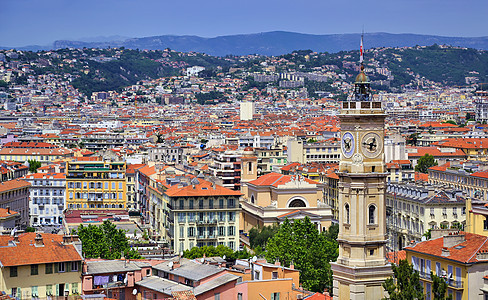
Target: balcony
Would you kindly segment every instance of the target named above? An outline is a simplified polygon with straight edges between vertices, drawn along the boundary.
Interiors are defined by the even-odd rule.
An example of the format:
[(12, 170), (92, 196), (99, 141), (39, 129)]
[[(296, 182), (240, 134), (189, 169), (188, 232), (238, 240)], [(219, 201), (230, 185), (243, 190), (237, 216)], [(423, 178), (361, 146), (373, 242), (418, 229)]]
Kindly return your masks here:
[(457, 288), (459, 289), (463, 288), (463, 284), (462, 281), (452, 280), (448, 280), (448, 283), (449, 287)]

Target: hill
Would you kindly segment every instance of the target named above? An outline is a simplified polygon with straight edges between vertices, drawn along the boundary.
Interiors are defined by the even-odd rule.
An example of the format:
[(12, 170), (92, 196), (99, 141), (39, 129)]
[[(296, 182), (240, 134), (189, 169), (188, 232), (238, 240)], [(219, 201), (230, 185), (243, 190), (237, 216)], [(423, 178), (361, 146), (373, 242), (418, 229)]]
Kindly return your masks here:
[[(91, 42), (87, 40), (83, 41), (57, 40), (50, 46), (34, 46), (20, 47), (19, 50), (45, 50), (65, 48), (94, 48), (123, 47), (131, 49), (163, 50), (167, 48), (183, 52), (198, 52), (216, 56), (258, 54), (263, 55), (280, 55), (289, 53), (295, 50), (308, 49), (319, 52), (326, 52), (330, 53), (358, 49), (360, 34), (338, 34), (318, 35), (279, 31), (259, 33), (221, 36), (210, 38), (205, 38), (197, 36), (187, 36), (165, 35), (138, 38), (120, 39), (109, 41), (105, 39)], [(388, 47), (410, 47), (418, 45), (429, 46), (434, 44), (455, 46), (488, 50), (488, 37), (449, 37), (428, 35), (410, 34), (365, 33), (365, 48)]]

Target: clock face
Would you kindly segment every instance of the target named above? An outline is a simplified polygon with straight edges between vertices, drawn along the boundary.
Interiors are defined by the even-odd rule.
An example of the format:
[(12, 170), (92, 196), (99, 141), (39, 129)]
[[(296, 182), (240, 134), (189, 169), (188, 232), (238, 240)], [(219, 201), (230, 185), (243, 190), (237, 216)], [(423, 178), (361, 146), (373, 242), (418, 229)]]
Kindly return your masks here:
[(354, 152), (355, 144), (353, 135), (349, 132), (347, 132), (342, 136), (342, 140), (341, 145), (342, 151), (345, 157), (350, 158)]
[(381, 152), (382, 150), (383, 144), (382, 140), (378, 134), (373, 132), (369, 132), (363, 136), (361, 144), (362, 152), (366, 157), (370, 158), (374, 158), (378, 156)]

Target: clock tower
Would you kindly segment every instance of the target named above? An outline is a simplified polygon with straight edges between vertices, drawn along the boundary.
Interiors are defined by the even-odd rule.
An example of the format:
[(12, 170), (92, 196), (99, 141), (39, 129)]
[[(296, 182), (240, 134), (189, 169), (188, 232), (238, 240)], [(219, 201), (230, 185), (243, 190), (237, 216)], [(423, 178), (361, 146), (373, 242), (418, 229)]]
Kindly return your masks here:
[(385, 191), (387, 174), (384, 159), (385, 114), (381, 102), (374, 100), (371, 94), (370, 83), (364, 71), (361, 47), (361, 72), (356, 76), (354, 91), (349, 100), (342, 102), (342, 108), (339, 116), (341, 123), (341, 160), (339, 166), (339, 233), (338, 237), (339, 247), (339, 255), (336, 263), (331, 263), (333, 274), (333, 291), (334, 299), (380, 299), (384, 297), (384, 290), (381, 284), (392, 275), (391, 267), (386, 259), (385, 247), (386, 243), (386, 218)]

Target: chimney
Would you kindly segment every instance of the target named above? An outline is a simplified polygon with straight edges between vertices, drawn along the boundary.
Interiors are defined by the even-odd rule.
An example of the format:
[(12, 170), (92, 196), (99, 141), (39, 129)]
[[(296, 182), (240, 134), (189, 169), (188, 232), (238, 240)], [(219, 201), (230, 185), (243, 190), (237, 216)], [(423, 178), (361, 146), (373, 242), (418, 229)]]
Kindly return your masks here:
[(431, 186), (427, 187), (428, 191), (428, 197), (431, 197), (435, 195), (435, 188), (434, 186)]
[(38, 233), (37, 232), (35, 239), (35, 245), (36, 247), (40, 247), (44, 246), (43, 241), (42, 235)]
[(443, 247), (450, 248), (462, 243), (466, 241), (465, 236), (464, 234), (459, 234), (459, 232), (452, 232), (454, 233), (449, 233), (449, 235), (444, 236), (443, 239)]
[(280, 266), (281, 265), (279, 260), (277, 259), (276, 258), (274, 265), (276, 266)]
[(17, 243), (19, 243), (19, 237), (17, 233), (15, 233), (15, 235), (13, 237), (13, 241)]
[(7, 214), (10, 215), (11, 214), (10, 207), (10, 206), (5, 207), (7, 208)]
[(73, 240), (71, 235), (63, 235), (63, 244), (70, 244), (74, 241)]
[(450, 252), (447, 247), (442, 247), (442, 251), (441, 255), (446, 257), (450, 255)]
[(488, 250), (482, 250), (477, 253), (477, 259), (480, 260), (488, 260)]
[(294, 262), (292, 261), (289, 267), (290, 269), (294, 269)]
[(181, 266), (180, 261), (179, 259), (173, 263), (173, 269), (179, 268)]

